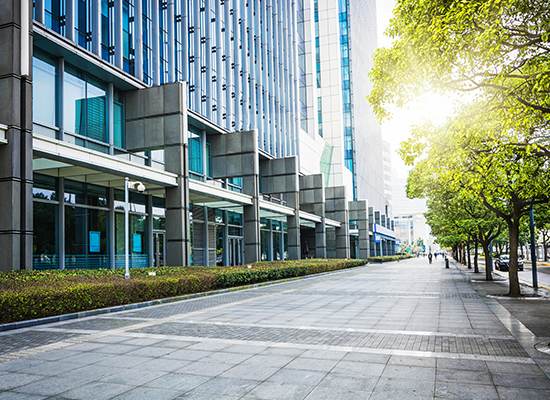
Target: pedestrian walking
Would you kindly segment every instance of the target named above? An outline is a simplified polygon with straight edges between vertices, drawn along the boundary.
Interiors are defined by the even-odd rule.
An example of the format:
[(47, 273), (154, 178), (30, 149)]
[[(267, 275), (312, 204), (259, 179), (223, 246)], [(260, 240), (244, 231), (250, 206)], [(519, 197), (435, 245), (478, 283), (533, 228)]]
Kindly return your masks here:
[(428, 254), (429, 265), (430, 264), (432, 263), (432, 258), (433, 256), (431, 252)]

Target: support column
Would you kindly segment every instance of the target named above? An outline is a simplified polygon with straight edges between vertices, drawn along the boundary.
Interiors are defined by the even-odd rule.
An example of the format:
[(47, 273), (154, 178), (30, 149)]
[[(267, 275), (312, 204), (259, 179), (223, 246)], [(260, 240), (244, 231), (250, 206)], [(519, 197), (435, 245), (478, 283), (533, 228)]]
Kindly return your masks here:
[(153, 87), (125, 93), (126, 119), (126, 143), (128, 150), (137, 151), (152, 149), (165, 149), (165, 170), (177, 174), (177, 187), (166, 187), (166, 265), (181, 266), (189, 265), (190, 257), (189, 222), (189, 206), (187, 124), (186, 84), (182, 81), (176, 83)]
[(259, 261), (261, 256), (260, 243), (260, 217), (259, 200), (260, 196), (259, 183), (259, 160), (257, 144), (258, 140), (258, 134), (257, 130), (210, 136), (212, 173), (213, 179), (220, 179), (238, 177), (243, 177), (243, 193), (250, 196), (252, 205), (243, 205), (244, 239), (244, 263), (251, 263)]
[(345, 186), (339, 186), (326, 188), (326, 217), (339, 221), (341, 225), (339, 228), (335, 228), (335, 232), (332, 239), (335, 250), (334, 254), (336, 258), (350, 258), (349, 227), (349, 219), (348, 202), (346, 198), (346, 190)]
[(350, 220), (355, 220), (357, 223), (359, 236), (358, 237), (359, 245), (357, 257), (363, 259), (367, 259), (369, 256), (369, 238), (368, 215), (368, 206), (366, 200), (360, 200), (356, 201), (349, 201), (349, 216)]
[(146, 204), (146, 211), (148, 215), (146, 222), (147, 238), (147, 255), (148, 263), (147, 263), (149, 267), (155, 267), (154, 256), (154, 240), (153, 229), (154, 229), (153, 225), (154, 220), (153, 215), (153, 202), (152, 195), (147, 195)]
[(0, 53), (2, 57), (0, 64), (0, 123), (8, 126), (5, 135), (8, 143), (0, 145), (0, 202), (2, 209), (0, 216), (0, 248), (2, 252), (0, 259), (0, 271), (32, 269), (33, 208), (32, 193), (32, 91), (30, 62), (32, 58), (32, 3), (15, 0), (6, 0), (2, 2), (0, 18)]
[(325, 192), (322, 174), (313, 175), (301, 176), (299, 180), (300, 190), (300, 209), (321, 217), (321, 222), (315, 223), (315, 258), (327, 258), (327, 250), (325, 216)]
[(299, 169), (297, 156), (270, 160), (262, 160), (260, 167), (261, 185), (260, 192), (263, 194), (283, 194), (288, 206), (294, 210), (294, 214), (287, 217), (287, 221), (288, 259), (301, 259), (300, 220), (299, 216), (300, 208), (299, 181), (298, 173)]
[(59, 199), (58, 210), (58, 217), (57, 221), (58, 227), (56, 234), (57, 234), (57, 245), (58, 261), (59, 269), (65, 269), (65, 212), (64, 189), (64, 178), (60, 177), (62, 178), (58, 178), (57, 185), (58, 201)]

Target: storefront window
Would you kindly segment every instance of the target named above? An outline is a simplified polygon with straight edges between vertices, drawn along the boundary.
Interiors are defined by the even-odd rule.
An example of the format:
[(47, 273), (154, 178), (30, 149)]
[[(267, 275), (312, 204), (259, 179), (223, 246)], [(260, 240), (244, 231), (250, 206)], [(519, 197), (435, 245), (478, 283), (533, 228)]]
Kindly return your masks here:
[(57, 243), (57, 226), (58, 204), (47, 203), (38, 201), (33, 202), (33, 222), (34, 226), (33, 235), (33, 269), (47, 269), (58, 268)]
[(104, 210), (93, 209), (73, 206), (65, 206), (65, 267), (70, 269), (89, 268), (106, 268), (110, 267), (108, 252), (107, 226), (108, 216), (108, 212)]

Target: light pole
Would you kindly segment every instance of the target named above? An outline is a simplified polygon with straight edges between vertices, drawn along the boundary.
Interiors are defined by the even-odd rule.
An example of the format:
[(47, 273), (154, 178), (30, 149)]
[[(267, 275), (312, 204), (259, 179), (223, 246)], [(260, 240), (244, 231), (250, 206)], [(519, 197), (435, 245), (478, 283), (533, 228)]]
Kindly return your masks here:
[(125, 268), (125, 279), (130, 279), (129, 260), (129, 189), (131, 188), (141, 193), (145, 191), (145, 187), (143, 183), (138, 181), (130, 181), (128, 177), (125, 177), (124, 190), (124, 224), (125, 238), (124, 242)]
[(532, 272), (532, 276), (533, 288), (536, 289), (538, 288), (537, 263), (536, 256), (535, 230), (534, 213), (533, 206), (531, 204), (530, 211), (530, 239)]

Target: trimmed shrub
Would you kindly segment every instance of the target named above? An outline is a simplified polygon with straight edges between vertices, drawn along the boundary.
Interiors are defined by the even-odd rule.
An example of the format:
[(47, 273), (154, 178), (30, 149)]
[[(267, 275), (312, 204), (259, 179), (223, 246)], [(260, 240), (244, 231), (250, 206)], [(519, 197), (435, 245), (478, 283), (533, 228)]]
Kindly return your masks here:
[[(131, 269), (131, 280), (124, 280), (124, 270), (57, 270), (22, 272), (11, 272), (0, 274), (0, 323), (5, 323), (114, 306), (222, 289), (319, 273), (360, 266), (366, 264), (365, 260), (344, 260), (308, 259), (257, 263), (250, 266), (230, 267), (171, 267)], [(157, 276), (149, 275), (153, 270)]]
[(411, 256), (407, 255), (394, 255), (390, 256), (377, 256), (369, 257), (368, 260), (369, 263), (379, 263), (395, 261), (411, 258)]

